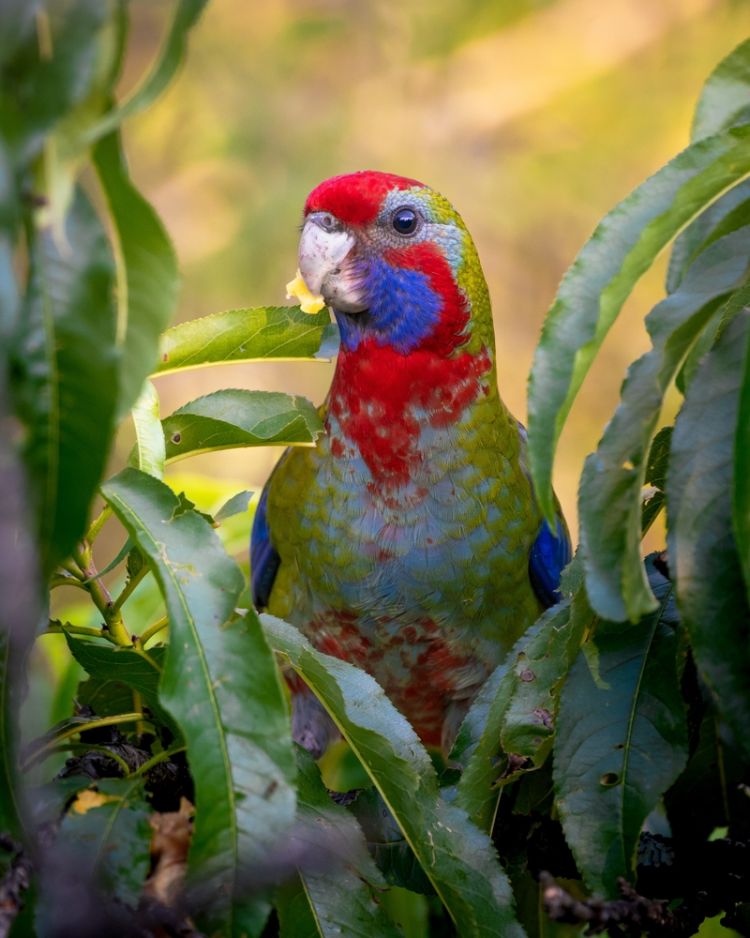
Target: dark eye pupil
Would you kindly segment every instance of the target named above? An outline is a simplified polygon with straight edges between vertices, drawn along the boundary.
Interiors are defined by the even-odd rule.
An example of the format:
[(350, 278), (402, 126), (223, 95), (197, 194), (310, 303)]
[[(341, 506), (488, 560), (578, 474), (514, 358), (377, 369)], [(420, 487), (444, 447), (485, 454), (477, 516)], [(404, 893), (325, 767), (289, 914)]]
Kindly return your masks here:
[(395, 214), (393, 218), (393, 226), (396, 231), (401, 234), (410, 234), (416, 229), (417, 223), (417, 217), (415, 212), (410, 209), (400, 209)]

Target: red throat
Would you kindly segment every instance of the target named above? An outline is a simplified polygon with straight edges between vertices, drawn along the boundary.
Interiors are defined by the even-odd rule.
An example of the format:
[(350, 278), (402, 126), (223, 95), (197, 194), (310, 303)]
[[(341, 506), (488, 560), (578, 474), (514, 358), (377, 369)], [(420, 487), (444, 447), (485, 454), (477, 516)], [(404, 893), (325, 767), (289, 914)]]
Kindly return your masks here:
[(344, 441), (333, 438), (332, 455), (346, 458), (348, 442), (356, 447), (367, 465), (377, 486), (394, 489), (407, 483), (424, 458), (419, 444), (422, 427), (443, 428), (455, 423), (464, 411), (480, 394), (489, 392), (489, 385), (480, 379), (492, 369), (488, 349), (476, 355), (464, 353), (452, 358), (445, 358), (428, 349), (418, 349), (405, 356), (389, 346), (379, 346), (373, 339), (366, 339), (353, 351), (341, 350), (331, 392), (331, 415), (336, 418), (344, 434)]

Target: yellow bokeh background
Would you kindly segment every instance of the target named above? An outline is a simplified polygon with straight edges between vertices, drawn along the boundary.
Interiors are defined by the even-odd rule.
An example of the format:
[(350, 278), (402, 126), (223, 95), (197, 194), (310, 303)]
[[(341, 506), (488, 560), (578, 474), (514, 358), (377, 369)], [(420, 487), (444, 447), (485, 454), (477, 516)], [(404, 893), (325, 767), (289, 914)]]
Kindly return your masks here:
[[(750, 32), (750, 6), (730, 0), (419, 0), (264, 0), (212, 0), (192, 34), (185, 67), (166, 95), (151, 110), (126, 124), (125, 142), (135, 180), (160, 212), (179, 252), (183, 281), (178, 320), (229, 308), (284, 303), (284, 285), (294, 273), (300, 211), (308, 190), (328, 175), (373, 167), (419, 178), (445, 194), (463, 215), (477, 243), (494, 303), (501, 393), (517, 417), (525, 419), (527, 376), (544, 314), (553, 300), (559, 279), (602, 215), (687, 144), (693, 107), (709, 71)], [(593, 449), (613, 409), (628, 364), (648, 346), (642, 318), (663, 294), (665, 257), (638, 286), (590, 375), (561, 440), (555, 474), (556, 486), (572, 529), (576, 530), (576, 487), (584, 457)], [(164, 415), (189, 399), (226, 386), (285, 390), (322, 400), (330, 381), (332, 365), (280, 363), (220, 367), (157, 379)], [(122, 90), (133, 83), (157, 50), (172, 4), (133, 2), (133, 26)], [(263, 483), (280, 450), (234, 450), (196, 458), (188, 468), (251, 486)], [(666, 408), (673, 413), (679, 399), (673, 393)]]

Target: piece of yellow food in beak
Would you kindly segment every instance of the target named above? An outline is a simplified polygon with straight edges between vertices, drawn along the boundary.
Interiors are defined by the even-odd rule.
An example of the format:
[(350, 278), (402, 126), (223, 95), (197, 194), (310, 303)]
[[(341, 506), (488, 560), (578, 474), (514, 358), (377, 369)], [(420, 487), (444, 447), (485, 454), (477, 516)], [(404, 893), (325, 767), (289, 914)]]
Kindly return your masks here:
[(315, 314), (325, 307), (326, 303), (322, 296), (311, 293), (298, 268), (295, 278), (286, 285), (287, 294), (286, 295), (288, 299), (298, 299), (301, 310), (305, 313), (310, 314)]

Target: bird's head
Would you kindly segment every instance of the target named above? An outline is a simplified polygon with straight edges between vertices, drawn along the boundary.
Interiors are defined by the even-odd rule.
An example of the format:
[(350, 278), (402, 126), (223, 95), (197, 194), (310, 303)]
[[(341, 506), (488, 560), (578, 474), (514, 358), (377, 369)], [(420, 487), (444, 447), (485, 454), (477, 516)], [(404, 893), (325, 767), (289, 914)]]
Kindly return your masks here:
[(312, 293), (320, 294), (337, 318), (344, 348), (352, 350), (367, 339), (405, 354), (420, 349), (448, 357), (458, 350), (492, 346), (492, 325), (487, 288), (474, 244), (459, 214), (444, 197), (416, 180), (381, 172), (363, 171), (331, 178), (316, 187), (306, 201), (299, 250), (299, 269), (304, 282)]

